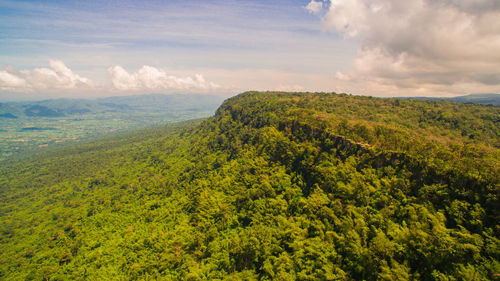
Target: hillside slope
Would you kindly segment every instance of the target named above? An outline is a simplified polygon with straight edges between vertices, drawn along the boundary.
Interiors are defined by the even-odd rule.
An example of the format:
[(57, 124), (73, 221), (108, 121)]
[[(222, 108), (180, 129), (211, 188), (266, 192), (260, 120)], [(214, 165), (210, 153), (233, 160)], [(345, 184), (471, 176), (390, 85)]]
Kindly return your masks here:
[(8, 280), (159, 280), (379, 280), (495, 280), (499, 273), (499, 210), (500, 108), (432, 101), (393, 100), (330, 94), (248, 92), (225, 101), (214, 116), (204, 121), (159, 127), (38, 156), (26, 162), (4, 162), (0, 171), (0, 278)]

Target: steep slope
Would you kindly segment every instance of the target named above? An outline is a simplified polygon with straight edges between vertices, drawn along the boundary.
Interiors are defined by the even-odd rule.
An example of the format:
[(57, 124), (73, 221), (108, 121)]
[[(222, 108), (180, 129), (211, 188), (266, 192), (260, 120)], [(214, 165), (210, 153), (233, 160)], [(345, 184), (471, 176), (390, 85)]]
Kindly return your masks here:
[(267, 280), (410, 280), (495, 280), (499, 271), (499, 207), (500, 109), (493, 107), (432, 101), (392, 100), (329, 94), (248, 92), (227, 100), (212, 118), (204, 121), (156, 128), (39, 156), (29, 162), (4, 164), (0, 174), (0, 277), (11, 280), (87, 280), (165, 279), (170, 280), (256, 279)]

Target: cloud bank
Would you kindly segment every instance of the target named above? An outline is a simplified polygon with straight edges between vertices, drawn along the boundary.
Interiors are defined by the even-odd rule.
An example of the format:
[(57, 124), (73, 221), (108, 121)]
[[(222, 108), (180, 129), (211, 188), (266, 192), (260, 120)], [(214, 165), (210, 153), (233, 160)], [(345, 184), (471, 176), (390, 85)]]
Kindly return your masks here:
[(57, 90), (80, 89), (85, 89), (92, 88), (93, 84), (91, 80), (76, 74), (70, 69), (60, 60), (49, 60), (49, 64), (50, 68), (37, 68), (31, 71), (29, 70), (24, 70), (18, 71), (13, 67), (9, 66), (4, 70), (0, 70), (0, 90), (18, 92), (29, 92), (41, 90)]
[[(324, 29), (338, 32), (346, 39), (360, 40), (361, 44), (358, 56), (353, 63), (352, 71), (345, 73), (336, 73), (335, 77), (341, 81), (350, 81), (354, 83), (367, 82), (375, 86), (398, 89), (419, 90), (425, 93), (436, 91), (472, 91), (476, 89), (500, 91), (500, 2), (496, 0), (480, 0), (474, 1), (454, 0), (331, 0), (325, 3), (324, 14), (321, 18)], [(316, 1), (311, 1), (308, 6), (313, 5)]]
[(145, 65), (135, 72), (131, 73), (127, 72), (123, 67), (119, 66), (110, 67), (108, 71), (111, 77), (112, 84), (115, 89), (125, 91), (143, 91), (184, 92), (212, 92), (220, 88), (220, 86), (214, 83), (206, 81), (201, 74), (197, 74), (192, 77), (178, 77), (173, 75), (169, 75), (165, 70)]
[(5, 70), (0, 70), (0, 92), (13, 93), (64, 93), (65, 95), (75, 93), (83, 93), (92, 94), (93, 92), (110, 93), (118, 91), (123, 91), (135, 93), (149, 93), (154, 91), (165, 93), (210, 93), (218, 91), (225, 91), (222, 87), (212, 82), (206, 81), (204, 77), (200, 74), (196, 74), (192, 76), (180, 77), (168, 74), (166, 70), (145, 65), (135, 72), (130, 73), (120, 66), (116, 66), (108, 68), (108, 74), (112, 85), (95, 84), (88, 78), (80, 76), (67, 67), (61, 60), (49, 60), (49, 68), (36, 68), (32, 70), (18, 70), (9, 65)]

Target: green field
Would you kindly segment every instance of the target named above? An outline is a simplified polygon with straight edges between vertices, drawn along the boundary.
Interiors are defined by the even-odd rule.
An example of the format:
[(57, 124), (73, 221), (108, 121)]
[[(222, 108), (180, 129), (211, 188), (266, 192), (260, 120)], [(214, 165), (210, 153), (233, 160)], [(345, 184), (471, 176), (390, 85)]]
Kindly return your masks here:
[(222, 101), (220, 97), (208, 96), (182, 96), (151, 95), (140, 98), (135, 96), (125, 97), (116, 97), (93, 100), (74, 100), (66, 99), (31, 102), (6, 103), (0, 104), (0, 160), (14, 156), (38, 151), (67, 143), (77, 142), (95, 137), (117, 132), (192, 119), (207, 117), (211, 115)]

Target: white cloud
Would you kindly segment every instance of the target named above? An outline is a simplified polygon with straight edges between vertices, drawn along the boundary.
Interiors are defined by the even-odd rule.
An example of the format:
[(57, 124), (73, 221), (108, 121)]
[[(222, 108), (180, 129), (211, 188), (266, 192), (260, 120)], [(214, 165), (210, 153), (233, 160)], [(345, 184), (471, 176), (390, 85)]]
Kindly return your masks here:
[(278, 91), (293, 92), (300, 92), (305, 90), (304, 86), (293, 84), (291, 85), (280, 85), (274, 90)]
[(169, 75), (164, 69), (161, 69), (150, 66), (144, 66), (134, 73), (130, 73), (120, 66), (109, 67), (108, 71), (111, 76), (111, 80), (114, 87), (119, 90), (146, 91), (158, 91), (171, 92), (175, 91), (192, 92), (212, 92), (221, 87), (214, 83), (206, 81), (201, 74), (196, 74), (192, 77), (178, 77), (173, 75)]
[(307, 6), (306, 4), (305, 9), (307, 9), (310, 13), (315, 14), (319, 14), (321, 11), (323, 7), (323, 2), (312, 0), (311, 1)]
[(75, 73), (70, 69), (60, 60), (49, 60), (49, 68), (36, 68), (32, 70), (17, 70), (13, 67), (9, 66), (4, 70), (0, 70), (0, 91), (26, 93), (62, 93), (66, 94), (71, 93), (80, 93), (91, 95), (93, 91), (99, 90), (100, 94), (107, 93), (112, 93), (113, 90), (143, 92), (161, 91), (163, 93), (181, 92), (186, 93), (206, 93), (227, 90), (214, 83), (208, 81), (200, 74), (185, 77), (172, 75), (168, 74), (164, 69), (157, 68), (149, 66), (144, 66), (135, 72), (130, 73), (120, 66), (116, 66), (108, 68), (108, 72), (110, 75), (112, 86), (96, 85), (89, 79), (81, 76)]
[(367, 10), (362, 0), (339, 0), (335, 1), (331, 1), (329, 9), (323, 19), (323, 26), (328, 29), (334, 29), (347, 36), (353, 37), (359, 34), (361, 30), (366, 29)]
[(26, 80), (14, 74), (7, 72), (9, 71), (0, 70), (0, 90), (15, 91), (26, 87)]
[(37, 68), (31, 71), (29, 70), (24, 70), (18, 71), (13, 67), (9, 66), (6, 70), (0, 70), (0, 90), (19, 92), (28, 92), (40, 90), (61, 90), (89, 88), (94, 86), (93, 84), (88, 78), (82, 77), (76, 74), (70, 69), (60, 60), (49, 60), (49, 64), (50, 68)]
[(347, 81), (351, 80), (351, 77), (350, 76), (339, 71), (338, 70), (335, 74), (335, 78), (339, 80)]
[(348, 38), (360, 38), (361, 46), (351, 72), (347, 73), (338, 72), (335, 76), (340, 80), (358, 82), (369, 82), (373, 84), (425, 92), (440, 91), (446, 86), (451, 90), (466, 91), (474, 91), (474, 85), (485, 90), (500, 91), (500, 15), (500, 2), (496, 0), (479, 0), (475, 1), (451, 0), (331, 0), (328, 9), (322, 20), (323, 28), (338, 32)]
[(31, 72), (27, 71), (23, 71), (26, 75), (31, 86), (36, 89), (72, 89), (92, 86), (92, 82), (88, 78), (82, 77), (76, 74), (65, 65), (62, 61), (58, 60), (49, 60), (50, 68), (36, 68)]

